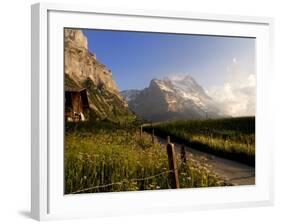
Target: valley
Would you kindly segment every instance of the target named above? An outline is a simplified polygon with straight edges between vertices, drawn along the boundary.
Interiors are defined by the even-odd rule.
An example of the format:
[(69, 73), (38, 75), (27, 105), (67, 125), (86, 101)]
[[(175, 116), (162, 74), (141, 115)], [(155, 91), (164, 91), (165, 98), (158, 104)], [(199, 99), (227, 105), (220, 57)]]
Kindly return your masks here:
[[(255, 116), (233, 117), (224, 113), (216, 102), (211, 98), (200, 84), (191, 75), (173, 76), (157, 79), (152, 77), (143, 89), (130, 89), (121, 91), (116, 84), (114, 77), (114, 72), (100, 61), (94, 51), (90, 51), (88, 40), (82, 31), (78, 29), (65, 29), (64, 34), (65, 47), (64, 52), (65, 61), (64, 72), (65, 107), (64, 160), (65, 194), (110, 192), (169, 189), (180, 188), (215, 187), (255, 184)], [(187, 155), (184, 160), (178, 152), (172, 158), (177, 168), (171, 170), (168, 150), (167, 137), (168, 135), (177, 152), (183, 144), (186, 148)], [(175, 187), (171, 181), (171, 175), (177, 175), (179, 186)]]

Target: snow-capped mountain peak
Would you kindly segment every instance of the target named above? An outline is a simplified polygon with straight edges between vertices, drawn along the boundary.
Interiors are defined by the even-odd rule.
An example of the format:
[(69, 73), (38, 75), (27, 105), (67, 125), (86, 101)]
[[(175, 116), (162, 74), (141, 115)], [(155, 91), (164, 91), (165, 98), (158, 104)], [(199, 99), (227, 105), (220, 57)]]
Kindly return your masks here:
[(166, 78), (171, 80), (171, 82), (178, 91), (182, 93), (183, 97), (186, 97), (191, 95), (200, 97), (202, 99), (207, 100), (211, 100), (202, 87), (190, 76), (173, 76), (169, 78)]
[(151, 80), (149, 88), (159, 88), (163, 91), (168, 92), (174, 92), (173, 87), (173, 86), (170, 80), (162, 80), (154, 79), (152, 80)]
[(152, 79), (148, 87), (140, 91), (135, 90), (125, 91), (121, 92), (122, 96), (126, 99), (130, 108), (137, 114), (147, 119), (152, 120), (181, 119), (186, 119), (205, 118), (207, 112), (211, 118), (218, 116), (218, 112), (212, 100), (206, 93), (202, 87), (190, 76), (174, 76), (172, 77), (166, 77), (162, 80), (158, 79)]

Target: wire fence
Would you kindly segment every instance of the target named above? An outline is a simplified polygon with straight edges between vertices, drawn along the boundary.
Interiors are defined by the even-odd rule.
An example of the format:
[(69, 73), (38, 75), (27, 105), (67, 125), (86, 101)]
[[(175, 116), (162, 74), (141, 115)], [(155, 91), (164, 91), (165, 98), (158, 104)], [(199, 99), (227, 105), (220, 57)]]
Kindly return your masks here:
[(71, 193), (69, 194), (74, 194), (81, 193), (87, 191), (93, 190), (95, 189), (109, 187), (115, 185), (120, 185), (126, 183), (132, 182), (143, 181), (155, 178), (156, 177), (169, 173), (173, 173), (178, 169), (174, 169), (172, 170), (164, 171), (154, 175), (143, 178), (135, 178), (128, 180), (124, 180), (117, 182), (107, 184), (103, 185), (95, 186), (90, 187), (78, 190)]

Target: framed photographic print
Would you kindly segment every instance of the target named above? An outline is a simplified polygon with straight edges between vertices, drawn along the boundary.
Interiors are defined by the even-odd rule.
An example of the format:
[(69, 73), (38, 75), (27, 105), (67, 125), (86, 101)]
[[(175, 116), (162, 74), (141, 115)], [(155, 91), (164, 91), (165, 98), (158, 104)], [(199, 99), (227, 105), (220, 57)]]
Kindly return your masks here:
[(110, 9), (100, 9), (89, 7), (40, 3), (32, 6), (32, 197), (32, 217), (39, 220), (66, 218), (91, 217), (213, 208), (255, 206), (272, 204), (273, 196), (272, 142), (267, 130), (271, 122), (269, 97), (271, 89), (272, 33), (273, 20), (269, 18), (217, 15), (195, 13)]

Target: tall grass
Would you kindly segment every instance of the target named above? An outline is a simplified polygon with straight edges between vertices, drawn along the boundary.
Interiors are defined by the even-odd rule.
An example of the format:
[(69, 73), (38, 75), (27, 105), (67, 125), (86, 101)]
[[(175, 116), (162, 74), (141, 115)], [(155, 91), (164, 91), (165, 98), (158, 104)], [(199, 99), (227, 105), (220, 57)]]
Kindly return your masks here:
[(143, 128), (147, 131), (151, 131), (152, 127), (154, 129), (156, 134), (165, 138), (168, 135), (175, 141), (182, 143), (199, 150), (207, 152), (254, 166), (255, 164), (255, 117), (242, 117), (240, 118), (231, 118), (206, 120), (186, 121), (174, 121), (166, 122)]
[[(87, 126), (84, 128), (72, 125), (72, 128), (66, 128), (65, 141), (65, 194), (77, 193), (108, 192), (162, 189), (167, 189), (171, 188), (168, 177), (168, 162), (166, 152), (159, 143), (152, 144), (151, 137), (144, 133), (141, 140), (138, 131), (133, 128), (129, 129), (119, 128), (102, 128), (98, 125), (91, 129)], [(224, 181), (211, 171), (211, 167), (204, 166), (203, 163), (189, 159), (186, 164), (182, 163), (178, 157), (178, 168), (180, 184), (180, 188), (216, 186), (225, 185)]]

